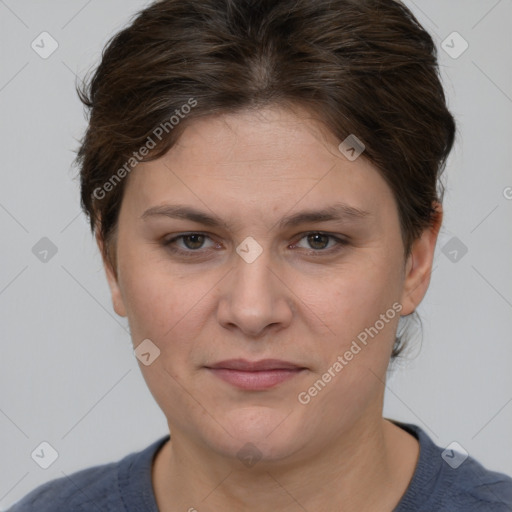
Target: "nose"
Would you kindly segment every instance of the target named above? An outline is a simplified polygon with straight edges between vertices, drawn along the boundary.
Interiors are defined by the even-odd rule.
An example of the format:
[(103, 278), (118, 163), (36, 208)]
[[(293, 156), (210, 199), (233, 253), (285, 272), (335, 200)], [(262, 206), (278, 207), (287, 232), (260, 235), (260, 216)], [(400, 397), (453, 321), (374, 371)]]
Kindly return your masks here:
[(240, 330), (245, 336), (254, 338), (262, 337), (270, 331), (275, 331), (286, 327), (290, 324), (293, 314), (293, 294), (285, 284), (283, 279), (278, 276), (279, 262), (273, 262), (269, 250), (264, 250), (256, 260), (249, 262), (235, 254), (235, 267), (221, 283), (220, 295), (217, 314), (219, 323), (225, 328), (231, 330)]

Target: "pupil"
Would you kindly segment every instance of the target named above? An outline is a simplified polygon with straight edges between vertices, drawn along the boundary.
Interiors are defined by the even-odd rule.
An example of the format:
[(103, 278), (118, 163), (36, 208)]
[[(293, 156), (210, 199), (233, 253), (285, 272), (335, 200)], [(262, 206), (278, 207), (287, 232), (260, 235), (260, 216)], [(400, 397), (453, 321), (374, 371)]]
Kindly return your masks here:
[(188, 249), (197, 249), (201, 247), (203, 245), (204, 241), (204, 235), (196, 234), (192, 235), (189, 235), (185, 236), (183, 240)]
[(323, 234), (313, 234), (308, 236), (308, 242), (310, 246), (316, 249), (324, 249), (328, 244), (328, 236)]

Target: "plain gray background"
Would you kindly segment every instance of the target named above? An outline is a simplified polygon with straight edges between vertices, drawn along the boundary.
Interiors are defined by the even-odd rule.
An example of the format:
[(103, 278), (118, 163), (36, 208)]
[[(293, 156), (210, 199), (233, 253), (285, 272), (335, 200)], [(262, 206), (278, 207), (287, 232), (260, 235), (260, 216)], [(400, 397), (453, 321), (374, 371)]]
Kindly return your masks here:
[[(168, 433), (166, 421), (146, 387), (133, 354), (126, 320), (114, 314), (99, 254), (79, 206), (79, 184), (71, 162), (86, 125), (81, 104), (74, 91), (75, 73), (82, 77), (97, 61), (105, 42), (148, 2), (132, 0), (46, 1), (0, 0), (0, 74), (1, 158), (0, 227), (2, 235), (0, 275), (1, 350), (0, 355), (0, 509), (4, 509), (43, 482), (85, 467), (116, 460)], [(408, 361), (389, 375), (384, 416), (422, 425), (437, 444), (444, 447), (455, 441), (489, 468), (512, 474), (512, 267), (512, 143), (512, 0), (410, 0), (406, 2), (436, 41), (445, 89), (458, 124), (458, 138), (446, 170), (445, 216), (436, 254), (429, 292), (418, 310), (423, 320), (423, 341), (415, 340)], [(47, 469), (40, 468), (30, 455), (44, 440), (58, 451), (58, 459)], [(44, 60), (30, 45), (47, 31), (58, 44), (58, 49)], [(31, 249), (45, 236), (57, 247), (57, 253), (42, 263)], [(468, 42), (468, 49), (455, 59), (443, 49), (443, 40), (458, 54), (464, 42), (454, 32)], [(47, 51), (52, 42), (45, 38)]]

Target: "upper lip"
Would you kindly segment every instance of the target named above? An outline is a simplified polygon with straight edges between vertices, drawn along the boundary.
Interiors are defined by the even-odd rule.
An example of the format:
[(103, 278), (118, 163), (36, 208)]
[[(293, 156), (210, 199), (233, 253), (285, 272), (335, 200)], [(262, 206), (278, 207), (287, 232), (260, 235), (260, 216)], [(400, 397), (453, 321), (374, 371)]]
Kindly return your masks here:
[(225, 369), (243, 371), (254, 371), (277, 370), (279, 369), (292, 370), (302, 369), (303, 367), (290, 362), (276, 359), (265, 359), (257, 361), (250, 361), (243, 359), (232, 359), (221, 361), (212, 365), (208, 365), (207, 368), (216, 369)]

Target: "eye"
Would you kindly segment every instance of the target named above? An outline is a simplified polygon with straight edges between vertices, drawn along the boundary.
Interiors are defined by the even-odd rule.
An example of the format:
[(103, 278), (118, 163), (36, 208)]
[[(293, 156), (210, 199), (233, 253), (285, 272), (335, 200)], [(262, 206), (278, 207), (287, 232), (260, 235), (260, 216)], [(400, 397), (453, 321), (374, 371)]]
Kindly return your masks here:
[[(196, 232), (191, 232), (178, 235), (162, 243), (169, 250), (180, 255), (198, 256), (207, 254), (212, 249), (221, 249), (222, 245), (214, 241), (207, 234)], [(311, 232), (305, 234), (289, 247), (297, 247), (305, 250), (310, 254), (319, 255), (323, 253), (327, 254), (332, 253), (338, 250), (343, 246), (348, 244), (348, 242), (336, 236), (327, 233), (319, 232)]]
[[(312, 232), (302, 236), (297, 243), (293, 244), (294, 246), (301, 247), (305, 249), (313, 249), (313, 252), (319, 252), (323, 251), (327, 252), (331, 252), (332, 249), (336, 250), (341, 246), (348, 244), (346, 241), (336, 236), (321, 232)], [(305, 247), (300, 245), (300, 244), (304, 239), (306, 244), (307, 243), (309, 247)]]
[[(173, 251), (182, 252), (196, 252), (200, 249), (207, 249), (216, 245), (207, 235), (200, 233), (189, 233), (177, 236), (166, 241), (164, 245)], [(205, 246), (206, 240), (210, 240), (210, 245)]]

